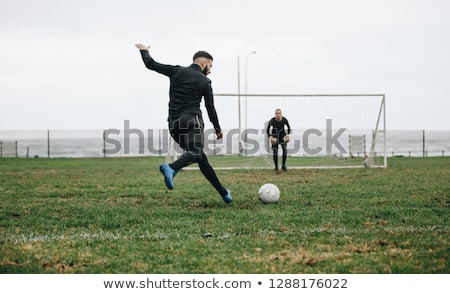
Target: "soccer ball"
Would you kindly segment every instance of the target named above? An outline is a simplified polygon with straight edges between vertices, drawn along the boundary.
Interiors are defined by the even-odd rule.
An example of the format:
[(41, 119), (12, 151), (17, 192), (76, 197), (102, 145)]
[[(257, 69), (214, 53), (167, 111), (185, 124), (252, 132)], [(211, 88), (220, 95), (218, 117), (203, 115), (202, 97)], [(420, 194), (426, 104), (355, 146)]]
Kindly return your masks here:
[(258, 193), (258, 197), (262, 203), (268, 204), (269, 203), (277, 203), (280, 198), (280, 192), (277, 186), (271, 183), (266, 183), (259, 188)]

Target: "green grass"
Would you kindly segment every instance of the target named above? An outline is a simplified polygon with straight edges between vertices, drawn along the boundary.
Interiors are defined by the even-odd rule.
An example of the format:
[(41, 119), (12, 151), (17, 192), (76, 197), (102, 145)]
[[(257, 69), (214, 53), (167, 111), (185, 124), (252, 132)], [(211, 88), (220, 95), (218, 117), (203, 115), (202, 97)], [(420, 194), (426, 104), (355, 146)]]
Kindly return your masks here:
[[(217, 170), (217, 174), (225, 186), (232, 190), (234, 202), (227, 206), (198, 170), (185, 170), (176, 175), (174, 191), (167, 191), (158, 170), (162, 158), (70, 159), (0, 159), (0, 273), (235, 273), (450, 273), (449, 242), (450, 162), (448, 158), (391, 158), (387, 169), (316, 169), (294, 170), (278, 175), (269, 170)], [(281, 192), (280, 203), (267, 205), (260, 203), (256, 194), (259, 187), (266, 182), (276, 183)], [(210, 157), (214, 165), (223, 166), (238, 159), (223, 157)]]

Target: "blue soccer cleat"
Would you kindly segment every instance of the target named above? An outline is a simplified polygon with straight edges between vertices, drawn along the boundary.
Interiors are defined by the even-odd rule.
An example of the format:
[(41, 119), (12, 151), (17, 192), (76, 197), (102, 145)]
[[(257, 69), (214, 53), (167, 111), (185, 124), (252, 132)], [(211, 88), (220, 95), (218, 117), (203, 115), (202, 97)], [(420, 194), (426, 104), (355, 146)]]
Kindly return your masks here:
[(228, 204), (229, 203), (231, 203), (232, 202), (231, 191), (227, 189), (228, 194), (224, 196), (222, 196), (223, 201)]
[(169, 164), (161, 164), (160, 167), (160, 172), (164, 175), (166, 187), (170, 190), (174, 189), (173, 178), (176, 174), (176, 171), (169, 166)]

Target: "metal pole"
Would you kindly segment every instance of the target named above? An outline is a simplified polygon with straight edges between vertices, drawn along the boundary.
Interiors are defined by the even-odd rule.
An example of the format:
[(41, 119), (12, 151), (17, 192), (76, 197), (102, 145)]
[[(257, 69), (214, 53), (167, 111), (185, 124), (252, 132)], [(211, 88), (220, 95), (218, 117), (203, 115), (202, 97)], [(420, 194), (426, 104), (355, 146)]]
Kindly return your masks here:
[(159, 149), (158, 154), (161, 158), (162, 146), (162, 129), (159, 129)]
[(238, 148), (239, 156), (243, 155), (242, 154), (242, 149), (241, 126), (241, 105), (240, 86), (240, 66), (239, 55), (237, 61), (238, 71), (237, 75), (238, 79), (238, 125), (239, 129), (238, 140)]
[(47, 135), (48, 138), (47, 139), (48, 143), (47, 141), (48, 145), (47, 143), (48, 147), (48, 158), (50, 158), (50, 130), (48, 130)]
[[(245, 130), (246, 134), (245, 139), (245, 143), (247, 143), (247, 127), (248, 129), (247, 122), (247, 115), (248, 111), (247, 102), (248, 99), (247, 94), (247, 76), (248, 60), (251, 55), (256, 53), (256, 51), (252, 51), (247, 55), (245, 65)], [(246, 156), (247, 154), (247, 147), (246, 149)]]
[(352, 147), (351, 149), (352, 145), (352, 138), (350, 134), (349, 137), (349, 154), (351, 159), (352, 155)]
[(106, 144), (105, 140), (106, 142), (105, 137), (106, 137), (105, 130), (103, 130), (103, 155), (104, 153), (103, 157), (106, 158)]
[(383, 109), (383, 124), (384, 130), (383, 134), (384, 156), (384, 166), (386, 169), (387, 165), (387, 158), (386, 149), (387, 145), (386, 124), (386, 101), (385, 96), (384, 94), (382, 99)]
[(423, 157), (426, 157), (425, 146), (425, 130), (423, 130), (423, 143), (422, 141), (423, 145)]

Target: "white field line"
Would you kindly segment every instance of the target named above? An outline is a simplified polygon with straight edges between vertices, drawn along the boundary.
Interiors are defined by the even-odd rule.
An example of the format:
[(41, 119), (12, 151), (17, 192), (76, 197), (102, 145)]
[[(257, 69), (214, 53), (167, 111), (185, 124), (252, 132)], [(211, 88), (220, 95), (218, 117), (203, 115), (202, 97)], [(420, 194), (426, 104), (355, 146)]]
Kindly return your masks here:
[[(81, 241), (84, 240), (142, 240), (163, 240), (171, 238), (188, 238), (195, 239), (201, 237), (212, 237), (220, 239), (226, 239), (233, 238), (233, 234), (226, 233), (226, 234), (217, 235), (207, 232), (201, 235), (184, 235), (177, 233), (153, 232), (155, 233), (145, 232), (134, 232), (123, 233), (103, 231), (97, 233), (85, 232), (73, 235), (40, 235), (32, 233), (28, 235), (22, 234), (13, 234), (0, 237), (0, 243), (11, 243), (15, 244), (20, 243), (49, 242), (75, 240)], [(428, 226), (426, 227), (410, 227), (387, 227), (380, 229), (363, 228), (359, 229), (337, 228), (317, 228), (294, 230), (285, 232), (260, 230), (257, 234), (260, 235), (296, 234), (294, 235), (317, 233), (324, 233), (341, 235), (356, 234), (393, 233), (405, 233), (412, 234), (417, 233), (432, 232), (449, 234), (449, 227)]]
[[(366, 168), (363, 166), (290, 166), (287, 168), (291, 170), (298, 169), (343, 169), (362, 168)], [(273, 170), (273, 167), (258, 167), (244, 166), (226, 167), (214, 166), (215, 171), (216, 170), (253, 170), (251, 169), (260, 170)], [(182, 169), (185, 170), (199, 170), (199, 168), (197, 167), (186, 167)], [(373, 166), (370, 168), (381, 168), (381, 166)]]

